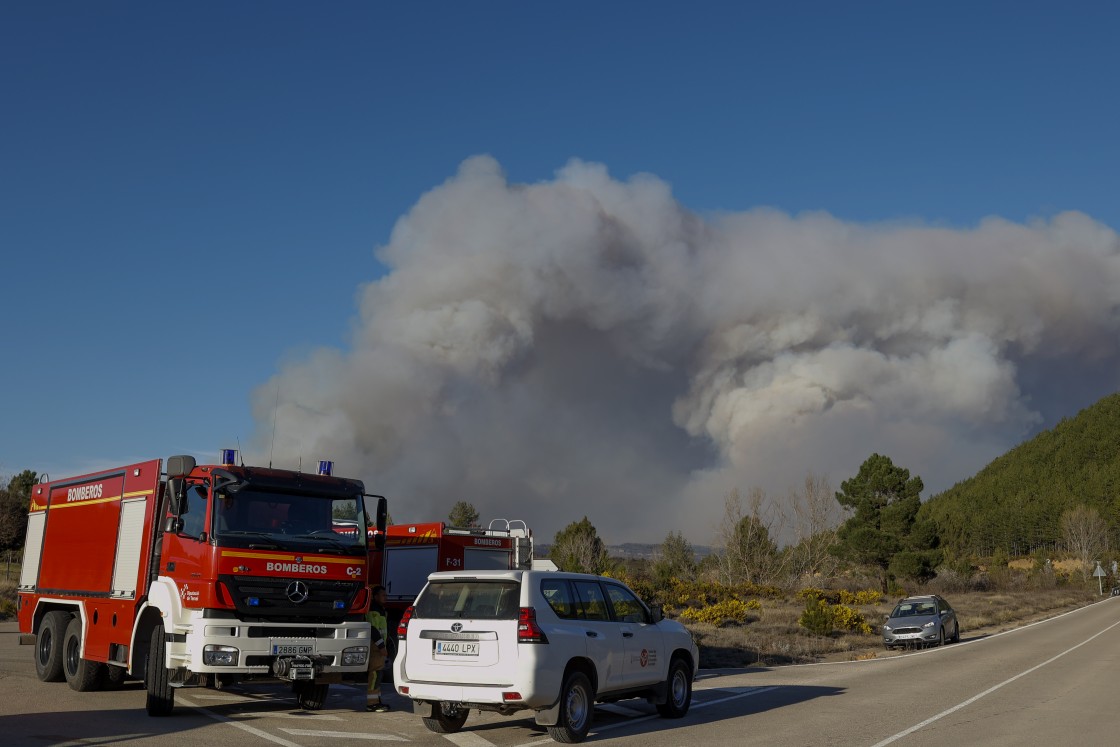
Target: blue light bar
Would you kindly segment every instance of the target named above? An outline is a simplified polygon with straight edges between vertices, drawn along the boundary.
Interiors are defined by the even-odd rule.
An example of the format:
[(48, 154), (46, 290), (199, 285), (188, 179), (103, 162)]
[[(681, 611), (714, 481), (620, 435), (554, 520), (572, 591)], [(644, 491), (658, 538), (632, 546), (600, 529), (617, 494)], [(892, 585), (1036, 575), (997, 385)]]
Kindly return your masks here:
[(221, 464), (226, 465), (232, 465), (236, 464), (237, 458), (237, 449), (221, 449)]
[(345, 609), (346, 605), (344, 601), (340, 600), (335, 600), (333, 603), (334, 609)]
[(318, 469), (317, 474), (327, 476), (331, 476), (333, 472), (333, 461), (327, 460), (318, 460)]
[(259, 606), (260, 602), (259, 598), (255, 597), (248, 597), (246, 600), (247, 605), (252, 607)]

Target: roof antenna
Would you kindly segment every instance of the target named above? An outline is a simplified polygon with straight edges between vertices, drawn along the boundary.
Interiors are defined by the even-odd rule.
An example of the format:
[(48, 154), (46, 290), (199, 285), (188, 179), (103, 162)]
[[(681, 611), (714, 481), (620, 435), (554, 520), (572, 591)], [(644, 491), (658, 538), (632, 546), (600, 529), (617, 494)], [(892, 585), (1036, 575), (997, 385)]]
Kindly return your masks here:
[(275, 439), (278, 414), (279, 383), (279, 382), (277, 384), (274, 408), (274, 425), (272, 437), (272, 442), (270, 448), (269, 470), (272, 468)]
[(243, 467), (245, 466), (243, 456), (243, 452), (240, 446), (239, 437), (235, 437), (236, 443), (237, 441), (239, 460), (240, 458), (240, 466)]

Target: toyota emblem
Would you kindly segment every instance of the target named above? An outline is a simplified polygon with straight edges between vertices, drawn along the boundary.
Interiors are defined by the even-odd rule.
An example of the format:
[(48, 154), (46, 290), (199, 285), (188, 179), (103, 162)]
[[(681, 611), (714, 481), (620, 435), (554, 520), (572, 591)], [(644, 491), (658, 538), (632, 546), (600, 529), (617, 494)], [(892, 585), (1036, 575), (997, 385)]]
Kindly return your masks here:
[(286, 589), (286, 595), (289, 601), (295, 604), (301, 604), (309, 598), (310, 592), (307, 583), (297, 580), (290, 583)]
[(462, 623), (457, 622), (451, 625), (451, 630), (457, 633), (461, 631), (463, 627)]

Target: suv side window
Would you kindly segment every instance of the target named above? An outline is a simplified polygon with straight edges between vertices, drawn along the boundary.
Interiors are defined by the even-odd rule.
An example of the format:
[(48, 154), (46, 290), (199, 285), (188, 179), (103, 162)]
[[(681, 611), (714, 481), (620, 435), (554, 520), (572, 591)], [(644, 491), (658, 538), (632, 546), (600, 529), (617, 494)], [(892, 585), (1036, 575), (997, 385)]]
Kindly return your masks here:
[(577, 580), (573, 582), (580, 605), (580, 609), (578, 615), (580, 619), (606, 621), (610, 620), (606, 599), (598, 582)]
[(562, 619), (574, 619), (578, 617), (579, 607), (572, 593), (569, 583), (563, 579), (544, 579), (541, 583), (541, 593), (557, 616)]
[(635, 623), (651, 623), (648, 611), (638, 598), (625, 588), (612, 584), (604, 584), (614, 613), (615, 620), (620, 622)]

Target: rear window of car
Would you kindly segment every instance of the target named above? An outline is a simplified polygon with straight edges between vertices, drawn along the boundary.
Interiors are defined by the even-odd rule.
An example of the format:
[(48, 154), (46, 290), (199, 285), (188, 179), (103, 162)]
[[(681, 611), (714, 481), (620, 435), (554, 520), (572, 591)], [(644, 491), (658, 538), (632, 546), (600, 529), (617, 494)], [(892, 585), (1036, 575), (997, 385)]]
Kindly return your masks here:
[(414, 608), (414, 617), (432, 619), (517, 619), (519, 610), (520, 584), (514, 581), (452, 580), (429, 583), (416, 601)]

